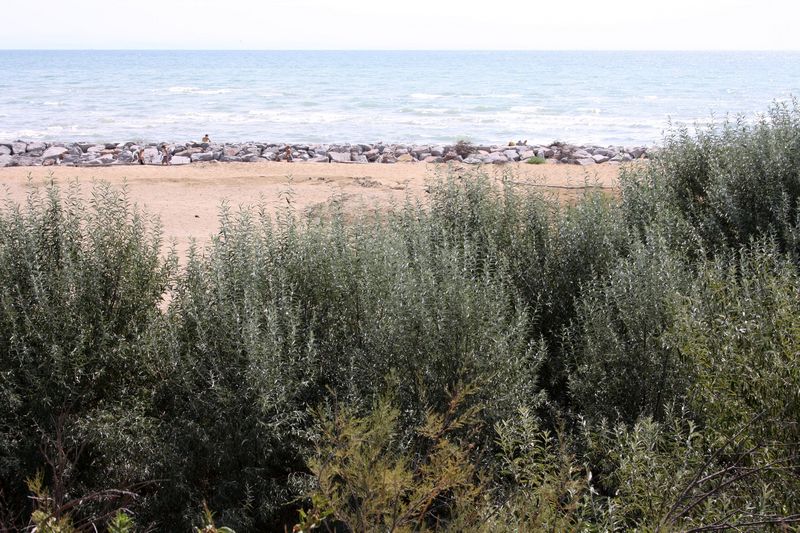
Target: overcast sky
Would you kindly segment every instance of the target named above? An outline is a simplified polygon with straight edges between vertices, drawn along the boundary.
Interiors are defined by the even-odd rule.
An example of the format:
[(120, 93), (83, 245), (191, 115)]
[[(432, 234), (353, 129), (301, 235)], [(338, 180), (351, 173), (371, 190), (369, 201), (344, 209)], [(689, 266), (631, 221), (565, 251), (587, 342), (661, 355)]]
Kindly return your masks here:
[(800, 0), (566, 0), (558, 1), (516, 0), (499, 1), (407, 0), (386, 2), (359, 0), (141, 0), (119, 3), (104, 0), (39, 0), (20, 9), (4, 9), (0, 48), (159, 49), (513, 49), (718, 50), (800, 50)]

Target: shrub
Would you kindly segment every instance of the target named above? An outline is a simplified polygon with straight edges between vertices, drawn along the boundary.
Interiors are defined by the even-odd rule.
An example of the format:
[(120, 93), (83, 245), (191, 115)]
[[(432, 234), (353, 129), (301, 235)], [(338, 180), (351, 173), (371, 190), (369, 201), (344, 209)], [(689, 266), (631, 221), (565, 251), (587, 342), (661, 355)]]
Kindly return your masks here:
[(546, 163), (546, 159), (542, 157), (537, 156), (533, 156), (533, 157), (528, 158), (525, 162), (529, 164), (537, 165)]

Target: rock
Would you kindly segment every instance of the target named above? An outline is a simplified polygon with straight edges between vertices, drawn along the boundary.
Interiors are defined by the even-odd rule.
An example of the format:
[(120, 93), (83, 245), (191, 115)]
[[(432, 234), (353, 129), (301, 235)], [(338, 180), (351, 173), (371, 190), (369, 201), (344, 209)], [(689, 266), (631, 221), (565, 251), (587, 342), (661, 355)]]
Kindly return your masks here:
[(28, 143), (26, 149), (26, 154), (33, 157), (37, 157), (42, 155), (47, 148), (46, 144), (43, 142), (36, 142), (32, 143)]
[(595, 162), (599, 164), (608, 161), (609, 159), (610, 158), (605, 155), (599, 154), (595, 154), (592, 158)]
[(381, 163), (392, 164), (396, 163), (397, 159), (390, 153), (386, 153), (381, 156), (380, 161)]
[(205, 162), (209, 161), (214, 160), (214, 152), (203, 152), (201, 153), (196, 153), (192, 154), (190, 158), (192, 162)]
[(359, 163), (369, 163), (368, 159), (365, 155), (361, 154), (363, 155), (358, 155), (353, 157), (354, 162)]
[(100, 153), (106, 149), (106, 145), (94, 145), (89, 147), (85, 150), (86, 152), (87, 153)]
[(101, 164), (106, 165), (113, 163), (115, 161), (115, 157), (111, 154), (105, 154), (98, 158)]
[(439, 157), (444, 155), (445, 153), (445, 149), (443, 146), (439, 145), (437, 146), (432, 146), (430, 152), (432, 156)]
[(600, 155), (605, 156), (610, 159), (616, 155), (616, 151), (608, 148), (596, 148), (591, 151), (595, 155)]
[(508, 162), (508, 158), (504, 154), (499, 152), (495, 152), (488, 155), (483, 161), (494, 164), (502, 164)]
[(629, 149), (629, 153), (633, 159), (637, 159), (641, 157), (646, 153), (646, 149), (642, 147), (636, 147), (630, 150)]
[[(524, 161), (538, 155), (539, 154), (535, 154), (532, 150), (529, 150), (519, 153), (520, 160)], [(538, 156), (542, 158), (544, 157), (542, 156)]]
[(157, 148), (149, 147), (144, 150), (143, 155), (143, 159), (145, 164), (160, 164), (162, 157)]
[(575, 164), (577, 164), (583, 166), (587, 166), (596, 164), (594, 159), (590, 157), (588, 158), (580, 158), (575, 160)]
[(45, 160), (49, 160), (53, 159), (56, 160), (61, 158), (64, 154), (68, 153), (68, 149), (64, 147), (60, 146), (54, 146), (47, 149), (43, 152), (42, 157)]
[(448, 151), (444, 157), (444, 161), (446, 162), (455, 160), (456, 161), (462, 161), (462, 157), (455, 152), (456, 151), (450, 150), (452, 151)]
[(509, 161), (517, 161), (521, 158), (517, 150), (511, 149), (507, 150), (506, 149), (503, 153)]
[(329, 152), (328, 155), (331, 162), (338, 163), (346, 163), (351, 162), (351, 154), (348, 152)]
[(20, 155), (25, 153), (27, 149), (27, 143), (21, 141), (11, 142), (11, 151), (12, 155)]
[(28, 155), (20, 155), (18, 156), (13, 156), (12, 166), (38, 166), (41, 164), (41, 160), (35, 157), (32, 157)]
[(184, 156), (179, 156), (175, 155), (177, 156), (173, 156), (170, 162), (173, 165), (185, 165), (190, 163), (192, 158)]
[(400, 162), (413, 162), (414, 160), (413, 156), (411, 154), (407, 153), (403, 153), (397, 157), (397, 161)]
[(584, 159), (590, 159), (592, 158), (592, 154), (591, 154), (587, 151), (583, 149), (578, 149), (574, 151), (573, 151), (571, 155), (572, 158), (577, 160)]
[(220, 161), (223, 162), (241, 162), (242, 158), (238, 156), (230, 156), (224, 155), (220, 157)]
[(8, 155), (10, 156), (12, 152), (11, 147), (6, 145), (0, 145), (0, 156), (4, 155)]
[(439, 156), (435, 156), (431, 155), (426, 157), (422, 160), (426, 163), (441, 163), (443, 162), (443, 158)]
[(462, 161), (466, 164), (480, 164), (484, 162), (479, 158), (474, 156), (470, 156)]
[(314, 163), (328, 163), (329, 159), (327, 155), (316, 155), (312, 157), (307, 161)]
[(119, 153), (117, 160), (118, 162), (124, 164), (129, 164), (133, 162), (135, 158), (133, 153), (127, 150), (124, 150)]
[[(203, 148), (197, 148), (189, 147), (191, 148), (186, 148), (182, 150), (175, 150), (174, 155), (179, 155), (185, 157), (191, 158), (192, 155), (196, 153), (203, 153)], [(238, 154), (238, 149), (237, 152)]]
[(2, 154), (4, 155), (0, 155), (0, 168), (6, 167), (12, 165), (12, 156), (7, 154)]

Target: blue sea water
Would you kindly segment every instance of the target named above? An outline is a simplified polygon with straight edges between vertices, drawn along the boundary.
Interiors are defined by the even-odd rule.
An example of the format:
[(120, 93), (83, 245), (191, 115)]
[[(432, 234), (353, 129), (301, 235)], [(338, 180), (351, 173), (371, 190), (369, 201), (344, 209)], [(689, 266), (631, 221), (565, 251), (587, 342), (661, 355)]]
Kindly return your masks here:
[(578, 143), (615, 144), (657, 144), (669, 123), (704, 124), (727, 115), (744, 114), (751, 119), (767, 110), (773, 101), (785, 101), (800, 93), (800, 52), (576, 52), (310, 51), (0, 51), (0, 140), (174, 141), (195, 140), (208, 133), (214, 141), (331, 142), (452, 142), (460, 138), (499, 143), (522, 139), (542, 143), (558, 139)]

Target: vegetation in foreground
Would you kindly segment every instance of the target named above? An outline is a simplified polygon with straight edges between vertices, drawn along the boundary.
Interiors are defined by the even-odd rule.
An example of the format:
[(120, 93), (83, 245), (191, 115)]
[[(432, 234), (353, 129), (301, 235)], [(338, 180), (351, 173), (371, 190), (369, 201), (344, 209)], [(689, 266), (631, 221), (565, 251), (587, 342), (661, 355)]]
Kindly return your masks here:
[(288, 210), (271, 219), (261, 210), (221, 213), (221, 230), (207, 250), (192, 250), (181, 269), (174, 253), (164, 257), (157, 223), (131, 205), (124, 192), (98, 184), (90, 201), (82, 201), (75, 186), (33, 188), (26, 205), (6, 204), (0, 219), (0, 528), (45, 531), (282, 531), (486, 531), (798, 529), (800, 522), (800, 211), (800, 110), (778, 105), (757, 125), (734, 122), (693, 135), (675, 131), (652, 163), (624, 172), (619, 199), (589, 190), (575, 205), (562, 206), (540, 193), (507, 183), (497, 186), (482, 175), (449, 175), (432, 184), (428, 206), (409, 202), (391, 212), (346, 221), (336, 211), (323, 218), (301, 217)]

